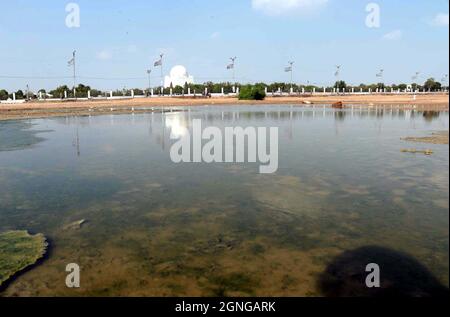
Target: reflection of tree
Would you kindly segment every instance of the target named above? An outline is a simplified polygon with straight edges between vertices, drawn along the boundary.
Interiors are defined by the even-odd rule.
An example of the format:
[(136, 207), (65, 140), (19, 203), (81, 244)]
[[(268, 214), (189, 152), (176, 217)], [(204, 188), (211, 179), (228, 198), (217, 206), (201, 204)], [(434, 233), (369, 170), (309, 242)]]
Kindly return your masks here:
[(439, 118), (440, 114), (438, 111), (424, 111), (423, 114), (424, 119), (428, 122), (432, 122), (434, 119)]
[(347, 116), (347, 112), (345, 111), (337, 111), (334, 113), (335, 119), (335, 120), (340, 121), (344, 121), (346, 116)]

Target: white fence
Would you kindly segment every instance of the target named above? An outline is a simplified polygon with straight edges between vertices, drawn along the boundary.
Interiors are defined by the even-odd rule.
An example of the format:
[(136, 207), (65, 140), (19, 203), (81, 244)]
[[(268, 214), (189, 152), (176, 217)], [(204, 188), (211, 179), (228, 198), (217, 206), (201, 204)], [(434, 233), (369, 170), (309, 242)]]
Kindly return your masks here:
[[(408, 89), (402, 90), (389, 88), (364, 91), (363, 89), (350, 88), (348, 89), (340, 89), (336, 88), (330, 89), (325, 88), (309, 90), (308, 92), (304, 87), (299, 91), (295, 91), (292, 89), (288, 92), (283, 92), (280, 87), (277, 91), (269, 91), (266, 87), (265, 91), (267, 96), (277, 97), (286, 96), (322, 96), (345, 95), (426, 95), (448, 93), (448, 89), (434, 92), (425, 90), (414, 90)], [(233, 89), (234, 93), (225, 93), (223, 87), (221, 93), (209, 93), (206, 87), (203, 93), (192, 92), (188, 87), (188, 93), (175, 94), (171, 88), (169, 94), (155, 94), (154, 89), (151, 89), (150, 95), (136, 95), (133, 89), (131, 91), (131, 95), (123, 96), (114, 96), (113, 91), (107, 92), (103, 96), (91, 97), (91, 92), (89, 91), (87, 97), (81, 98), (69, 98), (66, 90), (64, 93), (64, 98), (45, 98), (42, 93), (39, 94), (38, 101), (52, 102), (76, 100), (80, 101), (99, 100), (119, 100), (141, 98), (162, 98), (181, 97), (190, 98), (207, 96), (213, 98), (236, 97), (239, 95), (239, 87)], [(4, 101), (0, 101), (3, 104), (19, 104), (27, 101), (24, 99), (17, 99), (14, 92), (12, 98)]]

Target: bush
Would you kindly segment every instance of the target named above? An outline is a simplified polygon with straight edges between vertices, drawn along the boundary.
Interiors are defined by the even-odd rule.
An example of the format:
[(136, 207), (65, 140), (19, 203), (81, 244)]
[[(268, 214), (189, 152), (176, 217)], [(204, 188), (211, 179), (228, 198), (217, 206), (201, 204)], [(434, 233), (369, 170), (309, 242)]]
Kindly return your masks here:
[(6, 90), (2, 89), (0, 91), (0, 100), (4, 100), (8, 99), (8, 92)]
[(266, 96), (264, 88), (261, 86), (254, 86), (249, 85), (242, 87), (239, 94), (239, 99), (242, 100), (264, 100)]

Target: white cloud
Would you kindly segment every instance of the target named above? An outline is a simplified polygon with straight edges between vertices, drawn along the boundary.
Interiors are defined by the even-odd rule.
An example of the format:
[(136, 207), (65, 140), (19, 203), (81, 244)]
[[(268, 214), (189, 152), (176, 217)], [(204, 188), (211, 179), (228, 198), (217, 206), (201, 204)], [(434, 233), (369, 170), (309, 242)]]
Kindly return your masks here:
[(288, 15), (292, 14), (307, 13), (319, 8), (327, 4), (328, 0), (252, 0), (252, 6), (254, 10), (263, 12), (264, 14), (272, 16)]
[(98, 51), (96, 55), (97, 59), (102, 60), (108, 60), (112, 58), (112, 54), (111, 52), (106, 50), (103, 50), (99, 52)]
[(393, 41), (394, 40), (398, 40), (402, 38), (403, 34), (404, 33), (400, 30), (395, 30), (393, 31), (388, 33), (383, 36), (384, 41), (385, 40), (389, 40)]
[(435, 26), (444, 27), (448, 27), (449, 25), (449, 14), (447, 13), (438, 13), (431, 22), (431, 25)]

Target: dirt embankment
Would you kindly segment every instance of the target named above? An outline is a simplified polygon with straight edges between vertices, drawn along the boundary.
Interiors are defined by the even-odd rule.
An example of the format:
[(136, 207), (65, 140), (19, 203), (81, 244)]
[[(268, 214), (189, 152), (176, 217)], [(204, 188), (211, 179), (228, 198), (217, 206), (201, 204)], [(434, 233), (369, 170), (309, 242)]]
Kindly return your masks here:
[(114, 113), (147, 112), (149, 107), (192, 106), (217, 105), (262, 105), (273, 104), (282, 105), (289, 104), (296, 105), (307, 104), (307, 106), (313, 106), (314, 104), (329, 105), (339, 101), (347, 105), (379, 106), (383, 105), (387, 106), (400, 105), (404, 108), (412, 108), (424, 110), (448, 110), (449, 101), (447, 93), (438, 95), (419, 95), (414, 99), (412, 95), (357, 95), (323, 96), (281, 97), (268, 97), (263, 101), (242, 101), (235, 98), (175, 98), (144, 98), (109, 100), (81, 101), (32, 102), (21, 104), (0, 104), (0, 120), (27, 118), (34, 118), (56, 116), (79, 115), (96, 115), (114, 112)]

